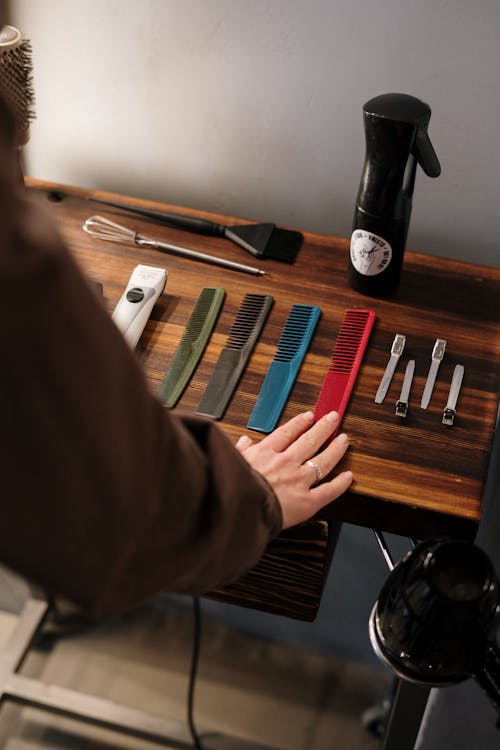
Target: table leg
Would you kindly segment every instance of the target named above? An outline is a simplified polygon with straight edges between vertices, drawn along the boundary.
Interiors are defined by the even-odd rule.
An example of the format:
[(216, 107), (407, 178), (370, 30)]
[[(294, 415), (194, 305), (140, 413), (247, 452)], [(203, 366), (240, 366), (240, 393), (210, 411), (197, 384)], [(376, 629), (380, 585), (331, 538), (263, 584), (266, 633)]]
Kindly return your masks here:
[(401, 680), (398, 680), (386, 730), (384, 735), (383, 750), (413, 750), (418, 734), (430, 691), (431, 687)]

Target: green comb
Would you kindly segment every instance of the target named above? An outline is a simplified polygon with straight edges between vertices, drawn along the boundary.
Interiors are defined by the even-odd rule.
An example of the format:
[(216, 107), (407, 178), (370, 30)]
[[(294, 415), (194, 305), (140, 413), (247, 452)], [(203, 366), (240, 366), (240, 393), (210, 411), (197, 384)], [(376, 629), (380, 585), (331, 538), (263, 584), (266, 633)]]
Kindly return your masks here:
[(225, 290), (222, 288), (204, 287), (201, 292), (190, 316), (182, 338), (177, 347), (169, 367), (166, 372), (158, 392), (158, 397), (167, 407), (174, 407), (187, 385), (201, 357), (215, 324), (225, 296)]

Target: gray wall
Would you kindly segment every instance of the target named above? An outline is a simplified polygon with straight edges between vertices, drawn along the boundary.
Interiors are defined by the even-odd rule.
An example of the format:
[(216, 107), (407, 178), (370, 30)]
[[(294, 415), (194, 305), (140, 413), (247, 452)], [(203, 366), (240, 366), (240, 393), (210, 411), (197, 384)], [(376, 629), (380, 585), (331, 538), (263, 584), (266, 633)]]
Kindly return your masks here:
[(428, 102), (433, 110), (429, 131), (442, 165), (442, 175), (434, 180), (418, 174), (408, 246), (415, 250), (494, 265), (500, 264), (497, 234), (500, 113), (500, 2), (489, 0), (208, 0), (11, 0), (11, 19), (33, 43), (38, 117), (28, 151), (28, 171), (32, 176), (137, 195), (345, 236), (350, 233), (353, 207), (364, 155), (361, 107), (371, 96), (392, 91), (408, 92)]
[[(418, 174), (408, 246), (415, 250), (499, 266), (498, 201), (500, 110), (500, 2), (494, 0), (214, 0), (16, 0), (11, 3), (11, 21), (33, 42), (37, 117), (27, 152), (28, 173), (36, 177), (141, 196), (339, 235), (348, 235), (364, 154), (361, 108), (365, 100), (390, 90), (413, 94), (428, 102), (433, 110), (429, 132), (442, 165), (442, 175), (434, 180)], [(316, 648), (338, 651), (354, 658), (372, 659), (367, 634), (367, 618), (387, 572), (370, 531), (344, 526), (318, 622), (311, 625), (207, 603), (207, 610), (241, 627)]]

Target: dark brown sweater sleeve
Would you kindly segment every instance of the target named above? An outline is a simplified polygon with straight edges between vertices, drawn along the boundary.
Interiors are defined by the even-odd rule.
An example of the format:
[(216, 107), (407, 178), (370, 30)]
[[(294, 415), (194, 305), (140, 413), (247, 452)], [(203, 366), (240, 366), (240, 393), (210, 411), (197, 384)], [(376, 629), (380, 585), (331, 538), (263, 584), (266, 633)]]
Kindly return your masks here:
[(0, 559), (53, 594), (72, 600), (93, 616), (104, 616), (129, 607), (161, 591), (200, 593), (239, 576), (256, 563), (268, 542), (281, 529), (281, 512), (274, 493), (263, 477), (253, 471), (215, 424), (209, 420), (166, 410), (147, 389), (141, 368), (99, 300), (78, 269), (42, 206), (32, 202), (23, 190), (14, 197), (3, 184), (0, 199), (0, 341), (2, 354), (0, 399), (2, 419), (0, 444), (2, 515), (0, 526)]

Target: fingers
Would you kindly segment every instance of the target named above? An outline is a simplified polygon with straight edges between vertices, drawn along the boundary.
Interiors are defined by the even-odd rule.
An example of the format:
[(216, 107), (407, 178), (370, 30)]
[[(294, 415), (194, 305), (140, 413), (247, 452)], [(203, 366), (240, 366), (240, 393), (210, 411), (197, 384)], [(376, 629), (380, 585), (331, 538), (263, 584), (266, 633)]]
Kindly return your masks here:
[(330, 412), (317, 421), (315, 424), (298, 436), (289, 449), (297, 460), (301, 463), (314, 456), (333, 434), (339, 423), (339, 417), (337, 412)]
[(344, 471), (333, 479), (310, 489), (294, 498), (288, 493), (282, 497), (277, 493), (278, 499), (281, 505), (283, 520), (283, 528), (288, 528), (304, 521), (312, 517), (316, 514), (325, 506), (339, 498), (349, 487), (353, 480), (353, 475), (351, 471)]
[[(242, 454), (249, 448), (258, 446), (260, 452), (284, 453), (286, 451), (290, 452), (290, 457), (300, 465), (313, 457), (327, 442), (338, 427), (339, 419), (337, 412), (330, 412), (314, 423), (314, 414), (310, 410), (295, 416), (283, 425), (276, 429), (257, 444), (248, 435), (241, 435), (235, 446)], [(320, 471), (316, 472), (318, 481), (330, 471), (339, 459), (338, 454), (342, 441), (332, 448), (330, 447), (334, 441), (329, 441)], [(311, 464), (311, 470), (315, 470)]]
[(261, 443), (265, 443), (276, 452), (281, 452), (287, 449), (293, 443), (307, 430), (314, 424), (314, 415), (312, 411), (308, 411), (295, 416), (283, 425), (277, 428), (264, 439)]
[(346, 471), (339, 474), (329, 481), (312, 488), (309, 495), (314, 507), (314, 512), (317, 512), (326, 505), (340, 497), (349, 487), (353, 480), (353, 475), (351, 471)]
[(311, 481), (311, 485), (315, 484), (323, 478), (327, 476), (339, 462), (346, 452), (349, 446), (349, 440), (347, 434), (343, 433), (329, 443), (326, 448), (315, 456), (313, 460), (305, 461), (304, 466), (308, 472)]

